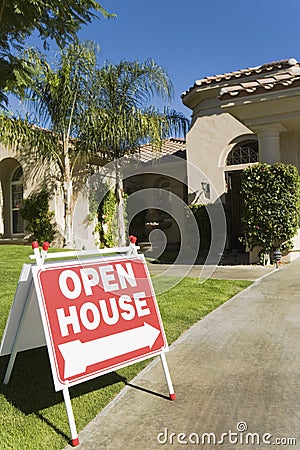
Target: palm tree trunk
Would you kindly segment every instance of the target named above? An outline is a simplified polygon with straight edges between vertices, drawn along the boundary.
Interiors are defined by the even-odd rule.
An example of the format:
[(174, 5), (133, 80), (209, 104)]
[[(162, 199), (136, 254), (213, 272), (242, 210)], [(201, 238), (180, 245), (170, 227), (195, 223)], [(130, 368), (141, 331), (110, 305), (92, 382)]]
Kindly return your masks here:
[(72, 209), (73, 201), (73, 185), (71, 173), (69, 156), (68, 147), (68, 138), (64, 142), (64, 178), (63, 182), (64, 200), (64, 226), (65, 224), (64, 233), (64, 247), (71, 248), (73, 243), (72, 241), (73, 229), (73, 213)]
[(64, 237), (64, 247), (69, 248), (71, 248), (73, 243), (72, 241), (73, 229), (72, 205), (73, 189), (73, 184), (71, 179), (64, 181), (64, 220), (65, 224)]
[(0, 27), (2, 24), (2, 22), (4, 10), (5, 4), (5, 0), (2, 0), (2, 4), (0, 8)]
[(116, 207), (117, 223), (117, 236), (118, 246), (125, 246), (126, 244), (125, 228), (124, 205), (124, 196), (123, 183), (122, 170), (117, 160), (115, 162), (116, 181), (115, 188)]

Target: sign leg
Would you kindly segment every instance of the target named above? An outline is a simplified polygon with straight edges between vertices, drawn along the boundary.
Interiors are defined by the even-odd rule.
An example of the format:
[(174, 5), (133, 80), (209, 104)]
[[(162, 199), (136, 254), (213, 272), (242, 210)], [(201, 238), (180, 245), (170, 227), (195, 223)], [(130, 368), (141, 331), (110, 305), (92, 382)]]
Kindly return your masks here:
[(176, 394), (175, 394), (171, 378), (167, 362), (166, 357), (164, 352), (162, 352), (160, 356), (167, 383), (169, 391), (169, 396), (172, 401), (174, 401), (176, 398)]
[(32, 289), (32, 283), (31, 283), (25, 304), (24, 305), (22, 313), (18, 327), (13, 344), (11, 353), (9, 361), (3, 382), (4, 385), (7, 385), (10, 379), (10, 378), (16, 357), (18, 350), (19, 342), (23, 325), (29, 306), (31, 297)]
[(79, 445), (79, 441), (76, 427), (70, 396), (68, 387), (67, 387), (62, 390), (68, 418), (71, 435), (71, 444), (74, 448), (75, 447)]

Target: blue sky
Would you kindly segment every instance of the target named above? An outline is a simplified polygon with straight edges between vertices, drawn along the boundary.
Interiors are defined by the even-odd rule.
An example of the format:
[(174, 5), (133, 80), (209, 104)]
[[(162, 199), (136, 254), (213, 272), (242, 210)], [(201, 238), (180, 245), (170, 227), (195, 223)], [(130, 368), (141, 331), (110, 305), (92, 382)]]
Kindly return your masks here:
[(123, 59), (140, 61), (151, 58), (166, 68), (174, 84), (175, 96), (170, 106), (190, 116), (190, 110), (182, 105), (180, 94), (192, 86), (195, 80), (206, 76), (259, 65), (264, 63), (294, 57), (300, 60), (300, 33), (299, 29), (300, 7), (300, 0), (252, 0), (248, 1), (236, 0), (215, 0), (211, 1), (199, 0), (153, 0), (149, 1), (135, 0), (103, 0), (99, 2), (109, 11), (117, 14), (117, 19), (106, 20), (101, 17), (82, 29), (79, 35), (82, 40), (87, 39), (97, 41), (101, 48), (99, 60), (100, 65), (105, 61), (117, 62)]

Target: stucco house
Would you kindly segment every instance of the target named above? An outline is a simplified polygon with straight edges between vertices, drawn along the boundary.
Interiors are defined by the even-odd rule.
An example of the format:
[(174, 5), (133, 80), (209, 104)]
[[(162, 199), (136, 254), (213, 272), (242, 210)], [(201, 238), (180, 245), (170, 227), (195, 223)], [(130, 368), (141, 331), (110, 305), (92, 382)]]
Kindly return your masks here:
[[(124, 163), (123, 171), (125, 192), (129, 195), (135, 192), (148, 190), (148, 196), (143, 195), (137, 204), (140, 210), (130, 227), (130, 232), (137, 234), (140, 242), (148, 240), (150, 232), (156, 229), (164, 230), (168, 245), (174, 248), (178, 247), (180, 240), (180, 234), (175, 222), (172, 218), (172, 207), (170, 211), (171, 215), (163, 212), (160, 208), (162, 190), (179, 197), (182, 201), (187, 202), (186, 174), (186, 143), (184, 139), (171, 138), (164, 141), (160, 149), (154, 150), (150, 144), (141, 146), (140, 152), (129, 156)], [(0, 242), (5, 243), (12, 242), (23, 243), (27, 233), (20, 213), (20, 209), (23, 199), (28, 197), (32, 192), (41, 190), (43, 186), (51, 184), (51, 193), (50, 210), (55, 211), (55, 221), (60, 231), (64, 228), (62, 192), (53, 174), (51, 175), (51, 165), (44, 161), (40, 173), (33, 173), (33, 167), (37, 164), (32, 162), (27, 157), (12, 149), (0, 145)], [(88, 221), (89, 212), (89, 188), (87, 183), (85, 189), (81, 189), (76, 204), (74, 216), (74, 227), (75, 245), (79, 247), (92, 247), (95, 241), (93, 233), (95, 224)], [(107, 174), (103, 168), (104, 162), (96, 160), (99, 165), (98, 175), (105, 180), (108, 174), (108, 180), (113, 179), (113, 173)]]
[[(277, 162), (292, 163), (300, 170), (300, 64), (296, 59), (292, 58), (214, 76), (208, 76), (195, 82), (182, 96), (183, 104), (192, 110), (192, 124), (187, 136), (187, 162), (200, 168), (207, 175), (207, 182), (215, 189), (210, 189), (211, 197), (207, 202), (213, 202), (220, 197), (226, 209), (228, 231), (227, 248), (241, 251), (245, 250), (239, 239), (242, 235), (240, 187), (242, 170), (249, 165), (258, 162), (273, 164)], [(196, 190), (200, 180), (193, 179), (188, 166), (188, 186), (192, 191)], [(294, 240), (294, 249), (289, 258), (295, 256), (300, 249), (300, 241), (298, 235)]]
[[(244, 252), (245, 248), (239, 239), (242, 235), (240, 187), (242, 169), (259, 161), (269, 163), (281, 162), (293, 164), (300, 168), (300, 63), (293, 58), (196, 80), (182, 95), (182, 101), (192, 112), (192, 123), (185, 140), (171, 138), (165, 142), (161, 150), (155, 153), (149, 144), (142, 147), (140, 153), (129, 158), (124, 171), (124, 185), (127, 193), (142, 192), (151, 188), (152, 192), (140, 202), (139, 208), (144, 208), (130, 226), (130, 231), (139, 235), (139, 241), (148, 241), (150, 231), (161, 230), (166, 234), (169, 248), (177, 248), (181, 240), (180, 232), (171, 215), (184, 222), (184, 213), (179, 206), (175, 206), (173, 194), (185, 203), (196, 203), (213, 204), (220, 199), (226, 209), (227, 227), (226, 249), (230, 251)], [(19, 209), (23, 198), (27, 197), (41, 180), (32, 180), (31, 161), (22, 161), (14, 150), (0, 146), (0, 234), (3, 240), (23, 240), (25, 232)], [(89, 243), (93, 238), (91, 226), (86, 226), (86, 218), (89, 212), (87, 195), (82, 191), (78, 204), (74, 225), (79, 245)], [(56, 185), (50, 207), (55, 213), (58, 226), (63, 230), (63, 214), (61, 193)], [(160, 209), (162, 191), (166, 191), (166, 199), (170, 206), (169, 213), (163, 214)], [(294, 251), (289, 255), (292, 259), (300, 250), (300, 240), (297, 235), (294, 241)]]

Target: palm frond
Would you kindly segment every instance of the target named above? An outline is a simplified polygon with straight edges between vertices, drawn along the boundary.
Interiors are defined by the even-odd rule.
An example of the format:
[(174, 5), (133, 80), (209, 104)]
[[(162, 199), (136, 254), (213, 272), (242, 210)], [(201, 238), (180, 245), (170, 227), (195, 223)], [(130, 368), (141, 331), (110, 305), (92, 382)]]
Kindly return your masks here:
[(0, 116), (0, 141), (5, 145), (13, 148), (17, 151), (27, 148), (31, 148), (36, 151), (37, 150), (45, 155), (49, 154), (53, 148), (57, 145), (57, 138), (47, 130), (35, 126), (31, 124), (25, 119), (12, 117), (7, 114), (2, 113)]

